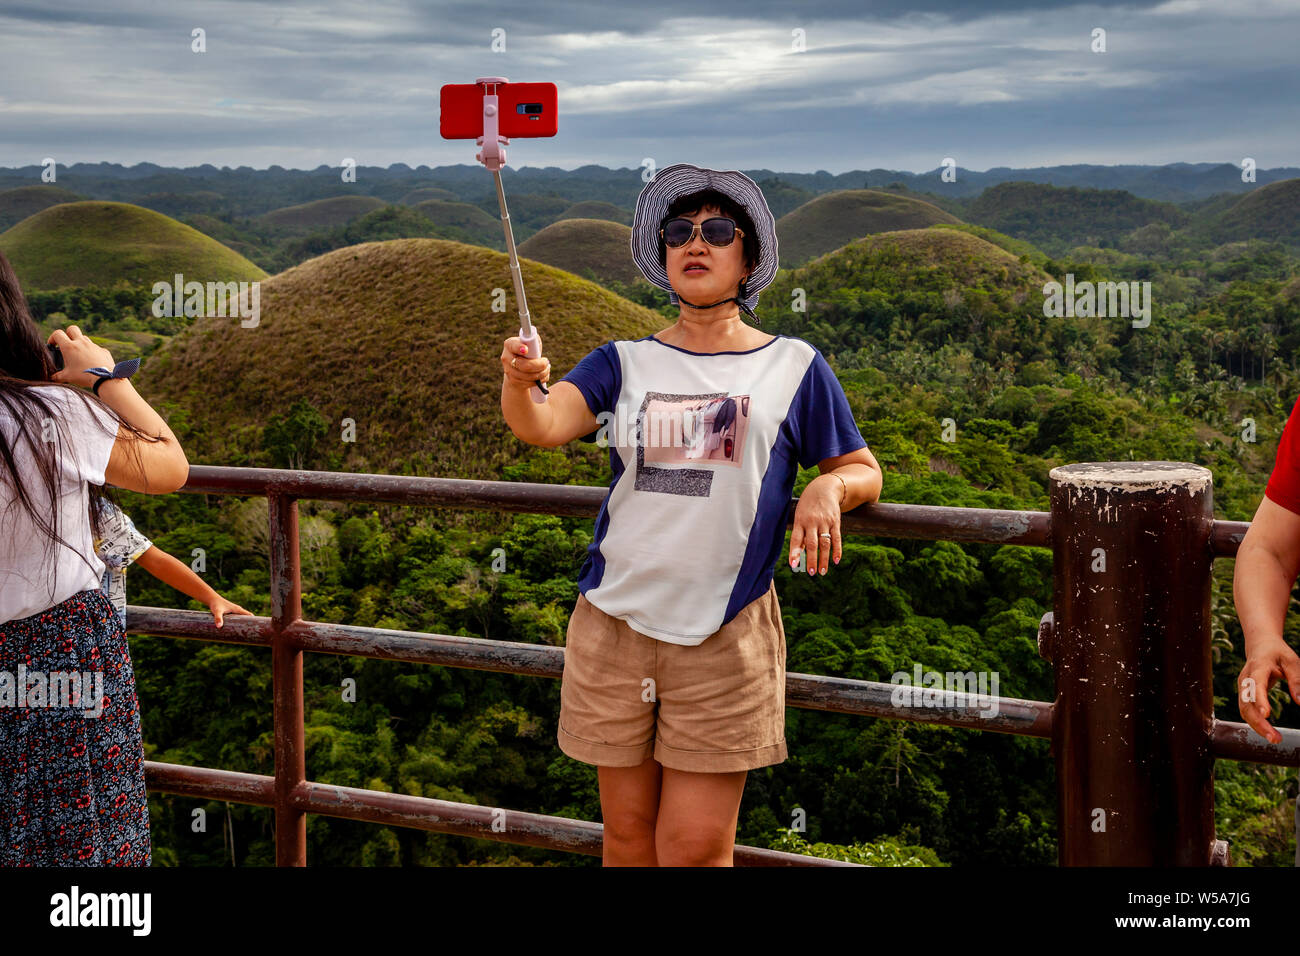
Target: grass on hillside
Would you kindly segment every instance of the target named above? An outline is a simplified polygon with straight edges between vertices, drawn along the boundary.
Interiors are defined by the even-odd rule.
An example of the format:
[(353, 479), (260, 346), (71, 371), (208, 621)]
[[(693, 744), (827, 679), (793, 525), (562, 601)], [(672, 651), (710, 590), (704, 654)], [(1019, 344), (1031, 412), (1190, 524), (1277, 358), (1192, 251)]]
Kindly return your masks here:
[(1023, 263), (1015, 253), (965, 229), (934, 227), (892, 231), (867, 236), (808, 263), (795, 272), (801, 273), (815, 268), (822, 285), (833, 287), (837, 283), (847, 288), (861, 285), (862, 276), (854, 274), (855, 250), (872, 251), (884, 248), (895, 249), (909, 271), (918, 272), (937, 270), (949, 277), (954, 289), (994, 278), (1001, 284), (1034, 283), (1049, 278), (1032, 263)]
[[(313, 404), (331, 424), (320, 460), (344, 471), (499, 479), (502, 468), (534, 450), (510, 434), (499, 408), (501, 377), (498, 359), (504, 340), (519, 330), (507, 256), (491, 250), (439, 239), (403, 239), (342, 248), (283, 272), (262, 283), (261, 322), (256, 329), (243, 329), (237, 320), (203, 319), (170, 341), (140, 373), (142, 392), (182, 407), (193, 429), (186, 446), (193, 462), (245, 465), (261, 464), (258, 440), (269, 416), (285, 414), (299, 398)], [(559, 269), (525, 260), (522, 266), (531, 314), (540, 331), (555, 383), (591, 349), (611, 339), (642, 337), (667, 325), (661, 316)], [(355, 421), (356, 442), (342, 442), (343, 419)], [(239, 382), (237, 388), (213, 390), (213, 381)]]
[(457, 202), (460, 198), (453, 192), (444, 188), (434, 187), (421, 187), (407, 192), (400, 197), (399, 204), (413, 206), (423, 201), (435, 199)]
[(989, 188), (966, 203), (966, 220), (1036, 244), (1049, 254), (1058, 255), (1071, 246), (1113, 244), (1133, 231), (1152, 223), (1163, 223), (1172, 228), (1182, 228), (1193, 220), (1189, 214), (1172, 203), (1141, 198), (1125, 191), (1061, 187), (1029, 182), (1006, 182)]
[(1028, 260), (1041, 268), (1049, 257), (1031, 243), (1006, 235), (990, 228), (967, 223), (938, 223), (929, 228), (941, 230), (952, 230), (969, 234), (999, 247), (1016, 257), (1027, 256)]
[(78, 201), (81, 197), (70, 191), (57, 186), (45, 185), (33, 185), (0, 191), (0, 231), (5, 230), (40, 211), (56, 204)]
[(342, 225), (386, 205), (383, 200), (370, 196), (357, 195), (327, 198), (277, 209), (267, 213), (261, 217), (264, 222), (276, 226), (294, 229), (307, 229), (328, 228)]
[(781, 265), (788, 268), (797, 266), (869, 234), (921, 228), (941, 222), (958, 223), (959, 219), (927, 202), (885, 191), (871, 190), (844, 190), (819, 196), (777, 220)]
[(573, 204), (565, 210), (559, 219), (593, 219), (606, 220), (630, 226), (633, 217), (631, 212), (609, 202), (596, 200), (588, 200)]
[(583, 275), (588, 268), (601, 280), (611, 279), (626, 283), (634, 282), (641, 274), (632, 257), (630, 247), (631, 227), (601, 219), (580, 218), (561, 220), (546, 227), (518, 246), (519, 255), (563, 269), (576, 275)]
[(461, 227), (490, 227), (501, 228), (499, 215), (489, 214), (477, 206), (468, 203), (434, 199), (429, 199), (416, 204), (414, 208), (436, 222)]
[(88, 201), (53, 205), (0, 234), (0, 248), (10, 260), (24, 288), (50, 290), (73, 287), (101, 286), (110, 287), (123, 281), (132, 285), (169, 281), (179, 272), (189, 281), (248, 281), (264, 278), (266, 273), (252, 262), (199, 231), (156, 212), (126, 203)]
[(1209, 232), (1217, 242), (1252, 239), (1276, 239), (1291, 243), (1300, 242), (1300, 179), (1289, 179), (1262, 186), (1247, 194), (1209, 223)]

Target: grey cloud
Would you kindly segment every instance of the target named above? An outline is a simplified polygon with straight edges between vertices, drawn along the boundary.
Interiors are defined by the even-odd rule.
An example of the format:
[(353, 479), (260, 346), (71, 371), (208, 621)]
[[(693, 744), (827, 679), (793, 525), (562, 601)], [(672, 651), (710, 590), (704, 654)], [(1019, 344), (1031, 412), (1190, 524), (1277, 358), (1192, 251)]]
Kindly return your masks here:
[[(364, 164), (473, 162), (473, 144), (443, 142), (437, 135), (438, 88), (489, 73), (560, 84), (561, 134), (553, 139), (511, 144), (511, 164), (635, 166), (643, 156), (795, 171), (884, 167), (930, 170), (947, 154), (969, 168), (1084, 162), (1238, 161), (1253, 151), (1266, 164), (1294, 164), (1296, 14), (1269, 8), (1256, 17), (1192, 10), (1176, 16), (1154, 16), (1152, 2), (1106, 7), (1059, 3), (776, 3), (615, 5), (506, 3), (320, 2), (307, 8), (228, 0), (195, 5), (120, 0), (110, 6), (54, 2), (0, 7), (0, 165), (26, 165), (56, 151), (68, 161), (313, 167), (351, 155)], [(1110, 53), (1087, 53), (1089, 29), (1107, 26)], [(189, 53), (189, 29), (196, 24), (208, 30), (209, 54)], [(789, 55), (791, 27), (808, 27), (809, 52)], [(508, 29), (508, 53), (487, 53), (492, 26)], [(739, 49), (700, 42), (736, 36)]]

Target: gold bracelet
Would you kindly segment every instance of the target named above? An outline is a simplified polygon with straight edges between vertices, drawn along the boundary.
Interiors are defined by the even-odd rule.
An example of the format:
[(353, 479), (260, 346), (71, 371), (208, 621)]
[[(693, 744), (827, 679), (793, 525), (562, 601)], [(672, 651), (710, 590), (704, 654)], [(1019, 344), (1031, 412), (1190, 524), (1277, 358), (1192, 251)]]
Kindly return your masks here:
[(834, 472), (828, 472), (827, 474), (840, 480), (844, 490), (844, 493), (840, 503), (839, 503), (841, 507), (847, 499), (848, 495), (847, 485), (843, 478)]

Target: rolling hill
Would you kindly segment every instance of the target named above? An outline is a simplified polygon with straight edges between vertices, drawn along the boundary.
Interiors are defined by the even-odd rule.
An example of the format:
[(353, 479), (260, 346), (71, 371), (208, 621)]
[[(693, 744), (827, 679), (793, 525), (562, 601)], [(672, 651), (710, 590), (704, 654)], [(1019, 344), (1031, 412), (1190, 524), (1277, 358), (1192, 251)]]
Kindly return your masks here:
[(63, 188), (47, 185), (33, 185), (0, 191), (0, 231), (6, 230), (29, 216), (56, 204), (78, 201), (81, 197)]
[(966, 220), (1033, 243), (1050, 254), (1059, 254), (1074, 246), (1098, 246), (1115, 243), (1132, 232), (1150, 223), (1165, 223), (1174, 228), (1181, 228), (1191, 222), (1191, 215), (1170, 203), (1140, 198), (1126, 191), (1076, 188), (1025, 182), (1009, 182), (991, 187), (967, 203), (964, 216)]
[(779, 175), (759, 180), (758, 183), (771, 211), (778, 220), (783, 216), (812, 200), (824, 190), (801, 188), (782, 180)]
[(271, 225), (298, 230), (320, 229), (340, 226), (386, 205), (383, 200), (370, 196), (339, 196), (276, 209), (262, 216), (262, 220)]
[(35, 214), (0, 235), (0, 249), (9, 258), (24, 288), (49, 290), (72, 287), (113, 286), (123, 279), (131, 284), (151, 284), (158, 281), (171, 281), (177, 272), (197, 281), (256, 280), (267, 275), (260, 267), (205, 234), (154, 211), (126, 203), (87, 201), (55, 205)]
[(621, 282), (632, 282), (642, 275), (631, 256), (630, 245), (631, 230), (629, 226), (594, 218), (561, 219), (543, 229), (518, 246), (519, 255), (563, 269), (576, 275), (584, 275), (584, 270), (589, 269), (600, 279), (615, 279)]
[(938, 223), (960, 223), (960, 219), (924, 201), (879, 190), (846, 190), (824, 194), (802, 205), (776, 221), (781, 265), (785, 268), (792, 268), (870, 234), (906, 229), (922, 228)]
[(207, 189), (184, 193), (164, 192), (148, 194), (137, 199), (135, 204), (174, 218), (193, 215), (217, 215), (229, 205), (227, 200), (219, 193)]
[(999, 247), (1017, 257), (1026, 256), (1036, 265), (1040, 266), (1048, 259), (1047, 255), (1028, 242), (1004, 234), (990, 228), (967, 223), (941, 223), (929, 228), (940, 230), (953, 230), (969, 234)]
[[(964, 230), (941, 227), (903, 230), (876, 234), (859, 241), (853, 245), (874, 252), (895, 246), (918, 274), (930, 271), (938, 271), (960, 286), (992, 285), (1007, 289), (1038, 288), (1051, 277), (1032, 264), (1022, 263), (1016, 254), (980, 236)], [(831, 257), (826, 257), (828, 261), (823, 264), (823, 273), (829, 268)]]
[[(185, 443), (191, 462), (234, 465), (259, 463), (259, 437), (269, 415), (284, 415), (299, 398), (310, 402), (332, 423), (326, 440), (338, 444), (342, 471), (416, 474), (466, 478), (500, 478), (500, 468), (535, 450), (512, 437), (501, 416), (499, 352), (505, 339), (518, 331), (513, 293), (506, 313), (491, 312), (492, 289), (511, 287), (507, 257), (503, 253), (440, 239), (403, 239), (342, 248), (296, 266), (261, 283), (261, 324), (245, 330), (234, 319), (204, 318), (173, 339), (138, 373), (142, 390), (153, 398), (181, 403), (193, 429)], [(522, 262), (530, 310), (538, 325), (556, 382), (590, 350), (612, 338), (641, 337), (666, 325), (662, 317), (559, 269), (526, 260)], [(340, 442), (340, 423), (345, 416), (356, 420), (356, 444)], [(213, 384), (235, 381), (238, 389)]]
[[(573, 200), (554, 195), (543, 195), (510, 190), (512, 185), (505, 185), (508, 209), (517, 238), (525, 237), (558, 220), (574, 204)], [(500, 231), (499, 209), (496, 195), (493, 191), (490, 195), (478, 201), (474, 204), (496, 220)]]
[(204, 214), (194, 214), (180, 218), (183, 223), (214, 239), (263, 268), (267, 268), (268, 245), (260, 231), (247, 228), (244, 221), (232, 222)]
[[(468, 242), (496, 249), (505, 249), (503, 228), (499, 215), (495, 216), (472, 204), (435, 199), (418, 202), (413, 208), (437, 226), (461, 230)], [(514, 221), (513, 202), (509, 206), (516, 243), (527, 231), (521, 231), (518, 223)]]
[[(939, 349), (949, 342), (972, 337), (990, 354), (1019, 352), (1026, 357), (1046, 346), (1048, 321), (1041, 315), (1042, 285), (1051, 278), (1032, 262), (1022, 262), (1017, 255), (963, 229), (943, 226), (875, 234), (848, 244), (794, 270), (781, 270), (761, 300), (759, 312), (764, 330), (805, 337), (827, 353), (853, 352), (865, 346), (894, 348), (898, 332), (930, 349)], [(1014, 322), (1005, 326), (984, 324), (985, 303), (1014, 316)], [(1067, 321), (1090, 334), (1113, 320), (1073, 318)], [(796, 289), (802, 289), (807, 311), (798, 313), (789, 308)]]
[(1252, 239), (1276, 240), (1294, 244), (1300, 243), (1300, 179), (1289, 179), (1261, 186), (1239, 199), (1210, 222), (1209, 231), (1216, 242)]
[(404, 205), (413, 206), (423, 201), (436, 199), (454, 202), (460, 201), (460, 197), (450, 190), (436, 187), (421, 187), (407, 192), (400, 198), (399, 202)]
[(557, 221), (568, 219), (590, 219), (605, 220), (630, 226), (632, 219), (632, 213), (608, 202), (596, 200), (588, 200), (573, 204), (564, 211)]

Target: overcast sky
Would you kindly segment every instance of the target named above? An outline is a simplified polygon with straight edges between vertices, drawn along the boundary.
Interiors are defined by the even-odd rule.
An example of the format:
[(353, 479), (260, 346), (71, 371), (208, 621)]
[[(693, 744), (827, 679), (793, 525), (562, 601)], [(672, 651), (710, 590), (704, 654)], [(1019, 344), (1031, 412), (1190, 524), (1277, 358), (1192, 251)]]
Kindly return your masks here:
[[(1300, 0), (1174, 0), (1103, 5), (1014, 0), (964, 3), (960, 0), (668, 2), (331, 0), (308, 3), (208, 2), (0, 0), (0, 164), (107, 162), (310, 168), (352, 157), (361, 165), (474, 163), (473, 142), (445, 142), (438, 134), (438, 88), (488, 75), (555, 83), (559, 91), (559, 136), (512, 142), (510, 166), (638, 166), (644, 158), (725, 168), (840, 172), (878, 167), (924, 172), (950, 156), (967, 169), (1086, 163), (1234, 162), (1250, 155), (1261, 168), (1298, 165)], [(191, 52), (193, 28), (206, 31), (206, 53)], [(1091, 51), (1095, 28), (1105, 29), (1106, 53)], [(493, 31), (504, 31), (505, 51), (492, 52)], [(801, 31), (807, 49), (797, 51), (794, 31)]]

